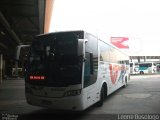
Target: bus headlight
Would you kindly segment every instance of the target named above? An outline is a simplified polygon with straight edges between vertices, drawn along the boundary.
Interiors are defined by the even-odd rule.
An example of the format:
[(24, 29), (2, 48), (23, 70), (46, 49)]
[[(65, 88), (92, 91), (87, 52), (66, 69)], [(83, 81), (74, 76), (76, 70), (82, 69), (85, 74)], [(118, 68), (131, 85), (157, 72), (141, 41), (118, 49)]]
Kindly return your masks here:
[(64, 96), (66, 97), (69, 96), (74, 96), (82, 94), (81, 93), (81, 89), (77, 89), (79, 90), (72, 90), (65, 92)]

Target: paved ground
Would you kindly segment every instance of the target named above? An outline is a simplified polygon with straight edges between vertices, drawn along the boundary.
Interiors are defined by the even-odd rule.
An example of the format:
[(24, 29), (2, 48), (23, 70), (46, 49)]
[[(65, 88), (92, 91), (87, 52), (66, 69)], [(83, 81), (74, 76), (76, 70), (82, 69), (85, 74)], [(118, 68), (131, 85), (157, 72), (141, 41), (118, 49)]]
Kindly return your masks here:
[[(7, 117), (11, 119), (13, 119), (18, 120), (16, 119), (25, 120), (34, 120), (36, 119), (41, 120), (56, 119), (54, 120), (68, 118), (68, 119), (89, 120), (102, 120), (100, 119), (107, 120), (119, 119), (123, 120), (127, 118), (125, 117), (130, 117), (130, 119), (135, 118), (142, 117), (140, 116), (136, 116), (134, 115), (140, 114), (151, 115), (148, 117), (157, 118), (154, 120), (160, 119), (160, 75), (144, 75), (142, 76), (132, 76), (127, 88), (122, 88), (113, 94), (109, 96), (108, 97), (105, 101), (103, 106), (101, 107), (97, 107), (93, 106), (81, 113), (77, 112), (56, 111), (39, 107), (32, 106), (27, 104), (25, 100), (24, 91), (24, 81), (23, 79), (19, 80), (7, 80), (3, 82), (0, 86), (0, 119), (6, 120)], [(127, 114), (131, 116), (123, 116)]]

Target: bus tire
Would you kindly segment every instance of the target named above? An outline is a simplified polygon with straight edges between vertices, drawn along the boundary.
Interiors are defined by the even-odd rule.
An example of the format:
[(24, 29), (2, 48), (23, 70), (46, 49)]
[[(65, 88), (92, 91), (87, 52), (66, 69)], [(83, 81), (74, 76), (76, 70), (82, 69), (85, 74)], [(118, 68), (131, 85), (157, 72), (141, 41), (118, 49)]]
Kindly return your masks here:
[(107, 85), (105, 84), (104, 83), (101, 89), (100, 97), (100, 101), (97, 102), (96, 105), (98, 107), (104, 106), (103, 105), (104, 100), (107, 96)]
[(145, 73), (142, 71), (140, 71), (141, 76), (143, 74)]

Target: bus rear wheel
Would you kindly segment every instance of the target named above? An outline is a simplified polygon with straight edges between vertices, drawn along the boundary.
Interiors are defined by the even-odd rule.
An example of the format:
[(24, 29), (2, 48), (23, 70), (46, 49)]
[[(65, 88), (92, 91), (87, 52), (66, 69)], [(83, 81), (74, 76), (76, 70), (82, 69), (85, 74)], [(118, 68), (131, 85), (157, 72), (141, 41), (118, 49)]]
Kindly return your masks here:
[(141, 76), (143, 74), (145, 73), (142, 71), (140, 71)]

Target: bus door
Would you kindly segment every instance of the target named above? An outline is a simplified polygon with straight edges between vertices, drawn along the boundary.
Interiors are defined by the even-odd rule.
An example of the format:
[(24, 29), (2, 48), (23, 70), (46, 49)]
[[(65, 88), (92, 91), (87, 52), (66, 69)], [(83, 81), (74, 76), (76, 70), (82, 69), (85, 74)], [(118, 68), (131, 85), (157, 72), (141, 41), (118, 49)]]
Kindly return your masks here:
[(98, 88), (96, 86), (97, 77), (98, 61), (98, 49), (97, 38), (96, 38), (92, 36), (88, 35), (87, 38), (88, 36), (88, 41), (85, 42), (85, 46), (84, 57), (85, 57), (84, 62), (84, 73), (83, 80), (84, 78), (83, 85), (84, 90), (87, 94), (87, 97), (86, 102), (87, 100), (87, 105), (90, 105), (94, 103), (92, 102), (95, 102), (98, 97)]

